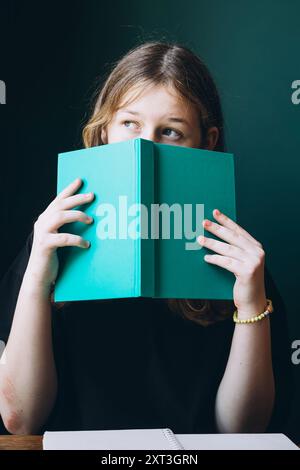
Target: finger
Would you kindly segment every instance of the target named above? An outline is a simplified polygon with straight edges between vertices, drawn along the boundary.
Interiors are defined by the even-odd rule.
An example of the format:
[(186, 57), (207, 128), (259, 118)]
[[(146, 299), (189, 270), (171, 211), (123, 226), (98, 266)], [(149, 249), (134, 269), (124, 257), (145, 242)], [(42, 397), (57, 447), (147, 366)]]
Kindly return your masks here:
[(81, 237), (80, 236), (68, 233), (59, 233), (55, 234), (51, 234), (49, 237), (47, 244), (48, 247), (53, 249), (54, 248), (68, 246), (77, 246), (81, 248), (87, 248), (90, 246), (90, 242)]
[(58, 194), (52, 202), (48, 205), (47, 209), (51, 208), (54, 206), (56, 206), (57, 202), (62, 200), (72, 195), (79, 189), (82, 184), (82, 180), (79, 178), (77, 178), (72, 182)]
[(237, 276), (241, 276), (244, 272), (244, 263), (235, 259), (229, 257), (218, 255), (212, 254), (214, 255), (205, 255), (204, 260), (207, 262), (218, 266), (224, 268), (229, 271), (233, 273)]
[(93, 218), (81, 211), (75, 210), (68, 210), (66, 211), (61, 211), (53, 213), (52, 216), (48, 220), (48, 228), (47, 230), (51, 232), (56, 231), (62, 226), (67, 223), (78, 222), (82, 222), (87, 224), (91, 224), (93, 222)]
[(82, 193), (70, 196), (59, 201), (59, 208), (63, 210), (71, 209), (74, 207), (91, 202), (94, 198), (94, 193), (90, 192), (91, 193)]
[(260, 242), (258, 241), (253, 237), (243, 228), (234, 221), (224, 214), (217, 209), (214, 209), (213, 214), (214, 218), (221, 224), (226, 227), (233, 230), (242, 235), (250, 241), (251, 241), (255, 244), (260, 247), (262, 246)]
[(256, 246), (248, 239), (238, 232), (206, 219), (204, 219), (203, 224), (204, 228), (208, 231), (212, 233), (225, 241), (231, 244), (247, 251), (253, 252), (256, 250)]
[(239, 248), (235, 246), (218, 241), (211, 238), (205, 237), (201, 235), (196, 239), (200, 245), (210, 249), (220, 254), (245, 262), (247, 258), (246, 255), (246, 251)]

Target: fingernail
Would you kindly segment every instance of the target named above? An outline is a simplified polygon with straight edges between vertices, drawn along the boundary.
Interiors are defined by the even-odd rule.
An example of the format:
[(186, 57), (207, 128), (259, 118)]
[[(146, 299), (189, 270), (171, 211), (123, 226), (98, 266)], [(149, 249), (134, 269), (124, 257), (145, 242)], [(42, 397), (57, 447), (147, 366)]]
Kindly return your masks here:
[(204, 219), (202, 224), (204, 225), (202, 226), (207, 226), (211, 225), (211, 222), (209, 220), (205, 219)]
[(218, 209), (214, 209), (216, 215), (220, 215), (221, 213)]

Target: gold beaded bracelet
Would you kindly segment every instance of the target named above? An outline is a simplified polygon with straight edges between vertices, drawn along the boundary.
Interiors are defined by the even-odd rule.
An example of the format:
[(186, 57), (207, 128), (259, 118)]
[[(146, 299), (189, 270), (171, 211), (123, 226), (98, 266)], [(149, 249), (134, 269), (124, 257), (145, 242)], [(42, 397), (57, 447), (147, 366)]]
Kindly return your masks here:
[(239, 311), (235, 310), (233, 316), (233, 320), (235, 323), (242, 324), (247, 324), (256, 322), (261, 320), (265, 318), (271, 313), (273, 312), (273, 305), (271, 300), (269, 299), (267, 299), (267, 303), (266, 310), (262, 313), (255, 316), (251, 318), (245, 319), (238, 319), (238, 312)]

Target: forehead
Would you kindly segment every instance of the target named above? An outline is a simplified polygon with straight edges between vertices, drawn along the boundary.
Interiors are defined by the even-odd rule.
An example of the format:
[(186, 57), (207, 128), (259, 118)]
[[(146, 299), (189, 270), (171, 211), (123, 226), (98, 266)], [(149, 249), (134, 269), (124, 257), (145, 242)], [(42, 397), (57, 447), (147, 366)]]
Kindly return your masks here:
[(153, 84), (146, 87), (138, 86), (128, 91), (123, 97), (117, 110), (119, 114), (125, 109), (129, 109), (143, 114), (147, 113), (147, 115), (159, 116), (167, 114), (175, 114), (187, 118), (192, 114), (197, 113), (193, 105), (187, 99), (182, 96), (171, 86), (159, 85), (153, 85)]

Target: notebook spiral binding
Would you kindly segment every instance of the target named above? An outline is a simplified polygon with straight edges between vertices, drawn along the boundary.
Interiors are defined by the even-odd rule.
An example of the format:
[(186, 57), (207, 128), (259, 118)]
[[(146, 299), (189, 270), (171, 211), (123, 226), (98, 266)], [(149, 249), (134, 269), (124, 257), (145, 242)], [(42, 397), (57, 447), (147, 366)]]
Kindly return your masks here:
[(174, 450), (184, 450), (184, 448), (181, 444), (177, 439), (173, 432), (168, 428), (165, 428), (164, 430), (163, 428), (163, 432), (168, 441), (169, 441), (171, 449)]

